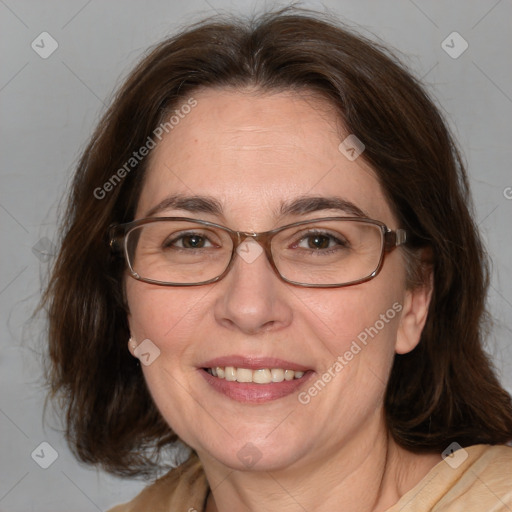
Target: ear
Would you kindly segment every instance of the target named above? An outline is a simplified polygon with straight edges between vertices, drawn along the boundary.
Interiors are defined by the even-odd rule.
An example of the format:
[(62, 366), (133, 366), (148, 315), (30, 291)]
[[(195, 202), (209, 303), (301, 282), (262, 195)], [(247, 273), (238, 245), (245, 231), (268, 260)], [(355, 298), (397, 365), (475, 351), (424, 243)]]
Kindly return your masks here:
[(394, 351), (398, 354), (404, 354), (413, 350), (418, 344), (427, 318), (433, 287), (433, 277), (431, 272), (426, 283), (413, 289), (406, 291), (400, 322), (397, 333), (397, 337)]
[(132, 356), (136, 357), (135, 354), (135, 350), (137, 347), (137, 341), (132, 337), (130, 337), (128, 343), (128, 348)]

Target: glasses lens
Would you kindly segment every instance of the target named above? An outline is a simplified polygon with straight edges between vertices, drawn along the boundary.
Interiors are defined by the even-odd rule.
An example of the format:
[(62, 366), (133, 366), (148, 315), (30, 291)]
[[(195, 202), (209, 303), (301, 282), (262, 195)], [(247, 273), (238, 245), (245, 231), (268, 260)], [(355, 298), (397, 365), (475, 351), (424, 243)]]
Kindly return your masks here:
[(278, 233), (272, 240), (272, 254), (277, 269), (285, 279), (298, 283), (313, 285), (324, 285), (345, 284), (360, 280), (370, 276), (377, 270), (382, 256), (383, 234), (380, 226), (368, 222), (358, 221), (332, 220), (334, 221), (320, 221), (289, 228)]
[(222, 274), (228, 265), (232, 254), (232, 242), (230, 236), (221, 229), (187, 221), (171, 221), (166, 220), (148, 223), (134, 228), (126, 235), (126, 248), (130, 270), (141, 278), (163, 283), (186, 284), (199, 283), (211, 280)]

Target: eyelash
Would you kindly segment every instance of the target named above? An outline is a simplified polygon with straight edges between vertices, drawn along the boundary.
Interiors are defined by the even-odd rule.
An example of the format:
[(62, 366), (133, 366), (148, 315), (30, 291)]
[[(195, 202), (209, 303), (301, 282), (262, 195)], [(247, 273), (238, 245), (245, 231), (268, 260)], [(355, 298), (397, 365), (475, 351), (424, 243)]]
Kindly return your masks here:
[[(202, 234), (195, 232), (188, 232), (186, 233), (182, 233), (174, 237), (170, 240), (166, 239), (162, 245), (163, 249), (171, 248), (181, 250), (191, 251), (195, 249), (182, 247), (178, 247), (174, 245), (177, 241), (182, 240), (187, 237), (192, 237), (196, 236), (201, 238), (209, 242), (212, 246), (216, 245), (210, 241), (208, 237)], [(203, 249), (202, 247), (198, 249)]]
[[(311, 254), (323, 255), (330, 254), (337, 251), (342, 247), (346, 248), (349, 243), (341, 241), (338, 237), (326, 232), (312, 231), (300, 234), (298, 241), (293, 243), (293, 247), (299, 247), (297, 246), (309, 237), (318, 236), (322, 236), (327, 237), (336, 244), (332, 247), (323, 249), (301, 248)], [(189, 251), (206, 249), (203, 247), (195, 249), (193, 248), (180, 247), (175, 244), (187, 237), (192, 237), (196, 236), (201, 238), (214, 247), (216, 246), (206, 235), (195, 232), (189, 232), (185, 233), (182, 233), (174, 237), (170, 240), (166, 240), (162, 245), (163, 248), (167, 249), (171, 248), (177, 250), (184, 250)]]
[(317, 249), (319, 250), (311, 249), (304, 249), (309, 250), (311, 254), (322, 255), (330, 254), (337, 251), (341, 248), (346, 248), (349, 246), (348, 242), (344, 242), (334, 235), (327, 232), (316, 231), (306, 232), (307, 233), (302, 234), (299, 240), (295, 245), (298, 245), (309, 237), (316, 236), (321, 236), (328, 237), (332, 241), (336, 243), (333, 247), (324, 249)]

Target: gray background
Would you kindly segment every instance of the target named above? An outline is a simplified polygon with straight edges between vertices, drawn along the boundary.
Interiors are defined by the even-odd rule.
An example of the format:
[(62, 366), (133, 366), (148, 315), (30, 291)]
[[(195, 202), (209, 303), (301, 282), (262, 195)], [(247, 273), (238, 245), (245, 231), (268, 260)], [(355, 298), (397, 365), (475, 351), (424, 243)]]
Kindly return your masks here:
[[(58, 207), (79, 154), (116, 86), (148, 47), (187, 23), (220, 10), (248, 13), (284, 3), (214, 0), (190, 0), (182, 3), (161, 0), (127, 1), (74, 0), (70, 1), (0, 0), (0, 35), (3, 53), (0, 74), (1, 169), (0, 218), (2, 232), (0, 286), (1, 336), (0, 365), (0, 511), (100, 511), (134, 496), (145, 483), (121, 480), (81, 465), (72, 456), (50, 413), (47, 425), (42, 420), (45, 395), (39, 357), (44, 343), (40, 319), (27, 321), (37, 302), (48, 259), (40, 252), (52, 252)], [(322, 3), (347, 22), (367, 34), (372, 33), (401, 52), (414, 73), (424, 80), (442, 108), (466, 156), (476, 207), (476, 216), (494, 263), (489, 307), (496, 321), (488, 345), (504, 384), (512, 391), (512, 346), (510, 342), (512, 305), (512, 249), (510, 223), (512, 211), (511, 135), (512, 129), (512, 90), (510, 62), (512, 5), (511, 0), (410, 1), (333, 0)], [(456, 59), (448, 55), (440, 44), (455, 30), (470, 44), (467, 50)], [(30, 455), (45, 440), (60, 454), (48, 469), (42, 469)], [(43, 31), (49, 32), (59, 45), (53, 54), (44, 60), (30, 46)], [(38, 450), (40, 462), (49, 462), (49, 450)], [(321, 2), (302, 2), (303, 7), (323, 8)], [(448, 44), (460, 49), (459, 42), (448, 39)]]

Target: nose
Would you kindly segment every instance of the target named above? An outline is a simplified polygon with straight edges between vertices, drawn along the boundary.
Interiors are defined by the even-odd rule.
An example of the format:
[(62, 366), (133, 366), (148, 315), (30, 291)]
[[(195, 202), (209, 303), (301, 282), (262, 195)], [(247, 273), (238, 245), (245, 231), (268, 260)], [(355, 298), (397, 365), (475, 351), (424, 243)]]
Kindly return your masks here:
[(254, 241), (248, 241), (238, 247), (233, 266), (228, 274), (218, 285), (220, 292), (215, 305), (215, 317), (218, 323), (228, 328), (238, 330), (246, 334), (255, 334), (272, 330), (278, 330), (290, 324), (293, 314), (291, 306), (287, 297), (289, 293), (288, 286), (274, 272), (260, 245)]

